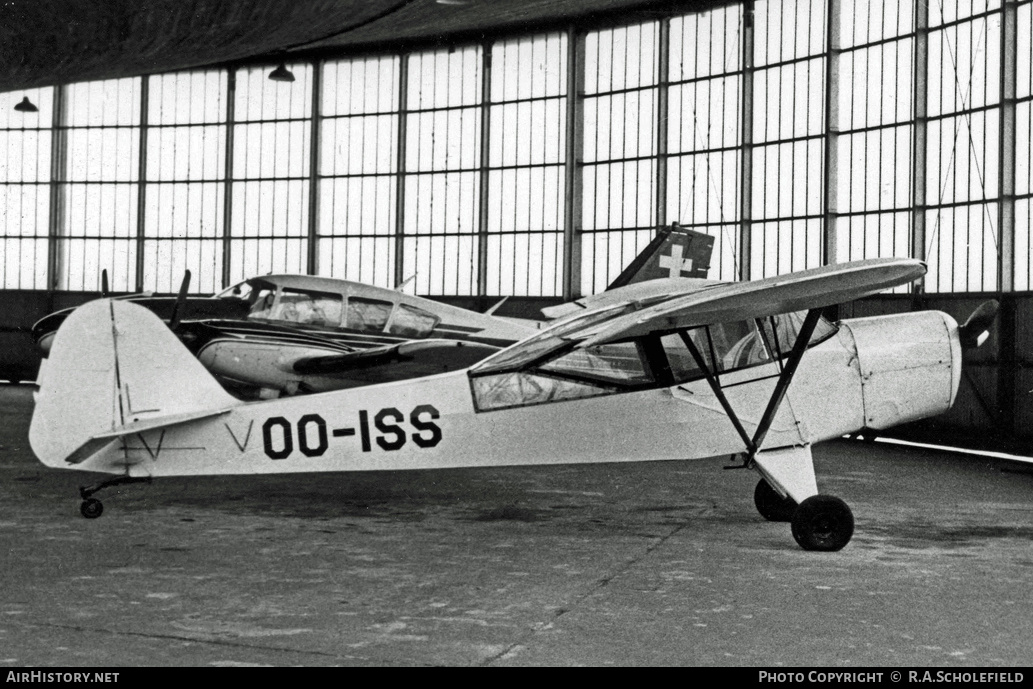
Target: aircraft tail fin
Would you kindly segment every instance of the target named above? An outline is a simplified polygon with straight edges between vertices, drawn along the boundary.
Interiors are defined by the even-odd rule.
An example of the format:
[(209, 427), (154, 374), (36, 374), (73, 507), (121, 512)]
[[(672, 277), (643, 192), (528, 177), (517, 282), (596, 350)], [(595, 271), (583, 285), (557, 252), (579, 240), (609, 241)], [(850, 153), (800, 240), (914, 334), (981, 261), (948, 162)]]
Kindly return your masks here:
[(606, 289), (611, 290), (634, 283), (661, 278), (675, 277), (706, 278), (709, 270), (714, 241), (714, 237), (703, 233), (693, 231), (674, 223), (669, 227), (661, 228), (657, 235)]
[(142, 306), (120, 300), (104, 299), (87, 303), (70, 314), (56, 333), (50, 355), (43, 363), (37, 380), (39, 387), (29, 435), (31, 445), (38, 458), (46, 465), (66, 468), (81, 464), (122, 436), (148, 429), (173, 425), (222, 413), (242, 402), (229, 395), (158, 317)]
[[(706, 278), (709, 270), (714, 241), (712, 236), (686, 229), (675, 223), (668, 227), (661, 228), (653, 239), (628, 265), (603, 293), (577, 300), (543, 308), (542, 312), (548, 319), (557, 319), (587, 308), (589, 300), (605, 304), (605, 294), (632, 284), (671, 278)], [(634, 294), (636, 290), (627, 293)]]

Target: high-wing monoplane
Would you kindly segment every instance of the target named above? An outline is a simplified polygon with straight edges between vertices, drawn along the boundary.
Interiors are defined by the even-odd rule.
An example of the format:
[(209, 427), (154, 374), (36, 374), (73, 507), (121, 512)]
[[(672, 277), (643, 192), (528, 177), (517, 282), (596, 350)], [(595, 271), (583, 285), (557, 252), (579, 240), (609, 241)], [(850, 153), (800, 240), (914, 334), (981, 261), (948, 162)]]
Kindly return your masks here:
[(948, 314), (932, 311), (828, 322), (820, 309), (909, 282), (925, 274), (925, 264), (911, 259), (873, 259), (750, 282), (687, 287), (684, 293), (613, 304), (568, 317), (466, 369), (399, 382), (249, 403), (231, 397), (154, 314), (130, 302), (101, 299), (78, 308), (62, 325), (41, 371), (29, 442), (37, 456), (47, 466), (112, 474), (116, 477), (81, 491), (83, 516), (99, 517), (103, 505), (92, 495), (106, 486), (163, 476), (417, 469), (687, 459), (734, 455), (762, 476), (754, 495), (757, 508), (767, 519), (791, 522), (793, 536), (804, 549), (838, 550), (853, 534), (853, 516), (843, 500), (818, 493), (811, 452), (814, 443), (865, 429), (879, 429), (941, 413), (952, 405), (960, 379), (962, 342), (976, 342), (989, 323), (986, 313), (960, 327)]
[[(163, 315), (186, 346), (228, 388), (244, 396), (321, 392), (463, 369), (538, 330), (540, 322), (498, 317), (491, 312), (479, 313), (393, 290), (346, 280), (299, 275), (267, 275), (239, 283), (210, 298), (185, 300), (185, 287), (177, 298), (127, 297)], [(617, 292), (657, 279), (668, 280), (651, 285), (653, 293), (686, 289), (679, 281), (688, 278), (702, 285), (707, 273), (714, 238), (673, 225), (663, 229), (607, 288)], [(65, 309), (38, 321), (33, 329), (37, 344), (47, 353), (55, 331), (73, 309)], [(546, 313), (550, 317), (584, 309), (583, 302), (573, 302)], [(206, 315), (192, 319), (186, 309)]]

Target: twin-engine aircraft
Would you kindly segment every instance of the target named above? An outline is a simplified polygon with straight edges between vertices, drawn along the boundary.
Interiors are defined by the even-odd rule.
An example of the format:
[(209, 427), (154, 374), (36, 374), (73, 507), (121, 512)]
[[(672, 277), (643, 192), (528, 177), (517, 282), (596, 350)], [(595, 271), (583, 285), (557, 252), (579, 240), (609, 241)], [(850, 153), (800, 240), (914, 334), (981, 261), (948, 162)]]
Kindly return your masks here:
[[(185, 300), (186, 288), (182, 289), (180, 298), (128, 297), (163, 315), (189, 350), (227, 387), (243, 397), (272, 397), (333, 390), (407, 379), (465, 368), (534, 333), (541, 325), (537, 321), (503, 318), (475, 312), (393, 290), (345, 280), (297, 275), (270, 275), (246, 280), (209, 299)], [(675, 226), (663, 228), (607, 289), (616, 290), (656, 279), (706, 278), (714, 237)], [(47, 353), (55, 333), (72, 308), (49, 315), (32, 328), (39, 347)], [(551, 318), (588, 308), (581, 301), (550, 308), (546, 315)], [(685, 289), (680, 283), (674, 288), (655, 283), (653, 289)], [(188, 310), (211, 315), (191, 319)]]
[(129, 301), (101, 300), (82, 305), (65, 320), (42, 367), (29, 440), (35, 453), (47, 466), (113, 474), (117, 477), (81, 491), (83, 516), (98, 517), (104, 507), (93, 495), (103, 487), (162, 476), (415, 469), (693, 459), (735, 454), (761, 475), (754, 501), (764, 518), (791, 522), (793, 538), (806, 550), (839, 550), (852, 538), (854, 517), (842, 499), (818, 494), (811, 453), (812, 444), (863, 430), (882, 428), (942, 413), (952, 405), (960, 379), (962, 341), (976, 342), (994, 317), (990, 307), (961, 327), (947, 314), (932, 311), (828, 323), (820, 309), (913, 281), (925, 273), (925, 264), (910, 259), (873, 259), (744, 283), (683, 286), (683, 292), (614, 303), (577, 313), (465, 369), (406, 381), (248, 403), (229, 395), (158, 317)]

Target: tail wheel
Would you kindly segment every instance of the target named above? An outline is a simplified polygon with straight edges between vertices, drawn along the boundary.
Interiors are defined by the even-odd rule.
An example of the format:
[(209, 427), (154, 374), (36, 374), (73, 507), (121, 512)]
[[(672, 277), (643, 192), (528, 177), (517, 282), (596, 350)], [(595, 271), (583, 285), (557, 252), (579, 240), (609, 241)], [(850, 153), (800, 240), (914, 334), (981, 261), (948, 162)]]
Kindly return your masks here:
[(90, 519), (94, 519), (100, 517), (103, 512), (103, 505), (101, 501), (93, 498), (90, 498), (83, 501), (80, 506), (81, 515), (85, 518)]
[(792, 498), (780, 496), (765, 480), (761, 479), (757, 484), (754, 495), (755, 506), (762, 517), (769, 521), (784, 522), (790, 522), (798, 505)]
[(799, 545), (805, 550), (824, 551), (837, 551), (843, 548), (851, 539), (854, 527), (853, 515), (847, 504), (837, 497), (825, 495), (815, 495), (803, 501), (796, 509), (791, 518), (792, 534)]

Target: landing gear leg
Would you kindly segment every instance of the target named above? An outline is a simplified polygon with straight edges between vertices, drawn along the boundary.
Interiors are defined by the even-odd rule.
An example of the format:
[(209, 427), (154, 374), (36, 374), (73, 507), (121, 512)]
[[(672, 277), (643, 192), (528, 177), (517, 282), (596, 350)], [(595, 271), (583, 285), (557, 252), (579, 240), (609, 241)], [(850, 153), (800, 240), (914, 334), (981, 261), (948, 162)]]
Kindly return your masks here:
[(83, 501), (80, 506), (80, 512), (83, 517), (89, 519), (94, 519), (100, 517), (103, 512), (103, 503), (99, 500), (91, 497), (96, 493), (104, 488), (112, 486), (130, 483), (150, 482), (150, 477), (139, 477), (121, 476), (89, 487), (81, 486), (79, 490)]

